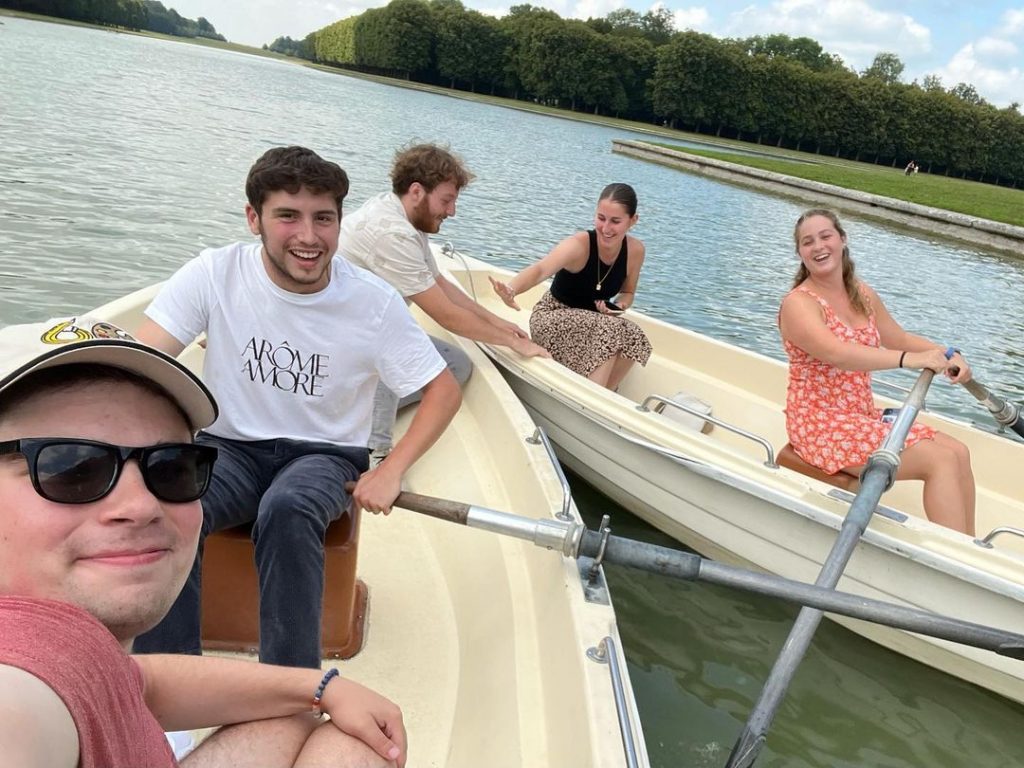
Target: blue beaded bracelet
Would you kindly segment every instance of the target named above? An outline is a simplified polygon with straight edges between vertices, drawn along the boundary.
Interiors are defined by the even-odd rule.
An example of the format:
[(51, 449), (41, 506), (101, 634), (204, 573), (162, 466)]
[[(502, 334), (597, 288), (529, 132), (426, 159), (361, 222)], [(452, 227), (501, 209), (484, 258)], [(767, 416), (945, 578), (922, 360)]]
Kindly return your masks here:
[(321, 717), (323, 713), (320, 707), (322, 696), (326, 687), (331, 680), (340, 674), (338, 668), (330, 668), (324, 675), (314, 694), (312, 701), (312, 711)]

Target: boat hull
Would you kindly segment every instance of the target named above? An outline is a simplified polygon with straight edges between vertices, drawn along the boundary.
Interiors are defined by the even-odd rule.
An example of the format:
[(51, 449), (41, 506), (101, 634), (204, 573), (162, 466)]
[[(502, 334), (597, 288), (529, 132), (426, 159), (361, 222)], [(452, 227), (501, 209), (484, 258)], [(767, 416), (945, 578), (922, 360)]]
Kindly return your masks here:
[[(586, 599), (576, 562), (528, 543), (395, 509), (389, 516), (362, 515), (358, 575), (370, 592), (364, 648), (345, 663), (345, 673), (390, 697), (402, 707), (410, 744), (410, 764), (429, 766), (597, 766), (617, 768), (628, 765), (621, 730), (624, 722), (634, 737), (637, 766), (649, 765), (612, 607), (606, 591), (595, 600)], [(550, 518), (564, 507), (559, 476), (543, 445), (529, 442), (536, 428), (487, 356), (474, 345), (446, 334), (422, 315), (417, 318), (429, 333), (463, 347), (475, 366), (459, 412), (439, 441), (407, 472), (403, 489), (537, 518)], [(157, 285), (90, 312), (129, 329), (137, 327)], [(622, 710), (617, 708), (608, 664), (590, 658), (606, 637), (612, 639), (625, 680)], [(202, 347), (193, 343), (179, 358), (201, 374)], [(407, 428), (415, 408), (407, 408), (398, 417), (396, 437)], [(569, 512), (578, 518), (574, 503)]]
[[(783, 468), (767, 466), (769, 455), (759, 444), (715, 427), (708, 436), (641, 407), (644, 397), (667, 386), (664, 382), (644, 382), (645, 371), (636, 368), (623, 384), (626, 398), (592, 384), (550, 361), (527, 360), (496, 346), (489, 351), (536, 422), (547, 430), (564, 463), (607, 496), (692, 549), (720, 561), (807, 582), (815, 581), (836, 537), (850, 503), (836, 488)], [(931, 524), (905, 501), (913, 496), (905, 489), (885, 498), (838, 585), (841, 590), (1024, 634), (1024, 559), (1012, 541), (995, 550), (983, 550), (966, 537)], [(907, 656), (1015, 700), (1024, 702), (1024, 664), (984, 651), (847, 618), (831, 617), (858, 633)], [(784, 371), (779, 363), (708, 340), (709, 348), (682, 352), (692, 361), (731, 354), (734, 359), (718, 363), (719, 371), (734, 368), (737, 376), (769, 383), (768, 392), (749, 392), (744, 409), (729, 407), (715, 391), (737, 400), (744, 390), (739, 378), (717, 381), (706, 371), (687, 376), (688, 383), (729, 419), (742, 411), (749, 417), (743, 427), (766, 435), (777, 451), (785, 443), (778, 389), (784, 390)], [(457, 280), (480, 291), (488, 273), (507, 278), (501, 271), (480, 262), (445, 262)], [(658, 350), (673, 346), (677, 333), (663, 323), (639, 316)], [(982, 454), (1011, 451), (1024, 458), (1019, 445), (987, 434), (985, 439), (1006, 444), (976, 448)], [(1002, 499), (1011, 515), (1020, 504), (989, 489), (984, 502)], [(503, 307), (478, 293), (489, 309), (501, 313)]]

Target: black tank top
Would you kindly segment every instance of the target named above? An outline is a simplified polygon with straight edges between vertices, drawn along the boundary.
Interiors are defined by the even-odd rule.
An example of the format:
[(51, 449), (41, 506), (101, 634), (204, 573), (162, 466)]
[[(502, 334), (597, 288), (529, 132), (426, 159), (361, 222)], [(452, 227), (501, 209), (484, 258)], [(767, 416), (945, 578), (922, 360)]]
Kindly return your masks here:
[[(570, 307), (597, 311), (594, 301), (612, 299), (621, 289), (627, 275), (627, 238), (623, 238), (622, 247), (615, 261), (610, 267), (599, 260), (596, 231), (590, 229), (588, 233), (590, 247), (588, 259), (583, 269), (576, 273), (563, 269), (555, 274), (551, 288), (552, 295), (560, 302)], [(600, 289), (596, 287), (600, 282)]]

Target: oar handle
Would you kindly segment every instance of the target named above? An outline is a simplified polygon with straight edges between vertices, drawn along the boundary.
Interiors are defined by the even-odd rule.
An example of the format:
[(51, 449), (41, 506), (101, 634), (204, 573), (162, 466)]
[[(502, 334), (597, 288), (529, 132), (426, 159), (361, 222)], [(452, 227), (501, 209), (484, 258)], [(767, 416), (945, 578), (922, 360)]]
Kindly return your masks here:
[[(463, 525), (467, 525), (467, 517), (469, 513), (470, 505), (452, 500), (439, 498), (403, 491), (396, 498), (393, 505), (429, 516)], [(351, 494), (357, 485), (355, 481), (347, 481), (344, 486), (346, 491)]]

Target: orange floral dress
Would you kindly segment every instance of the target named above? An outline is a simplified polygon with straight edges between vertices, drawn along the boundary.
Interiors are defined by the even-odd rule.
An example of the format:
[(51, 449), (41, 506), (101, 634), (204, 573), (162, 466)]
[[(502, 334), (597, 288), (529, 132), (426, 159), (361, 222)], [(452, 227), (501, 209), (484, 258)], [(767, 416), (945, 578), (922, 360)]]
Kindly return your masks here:
[[(802, 459), (830, 474), (835, 474), (845, 468), (863, 466), (873, 451), (880, 447), (892, 425), (881, 421), (881, 410), (874, 406), (870, 372), (844, 370), (819, 360), (785, 339), (784, 347), (789, 359), (789, 370), (786, 409), (786, 427), (790, 443)], [(825, 300), (807, 288), (797, 287), (817, 301), (823, 309), (826, 325), (836, 337), (846, 342), (879, 348), (880, 338), (873, 312), (869, 315), (867, 326), (852, 328), (843, 323)], [(906, 448), (924, 439), (934, 439), (935, 429), (921, 424), (913, 424), (905, 444)]]

